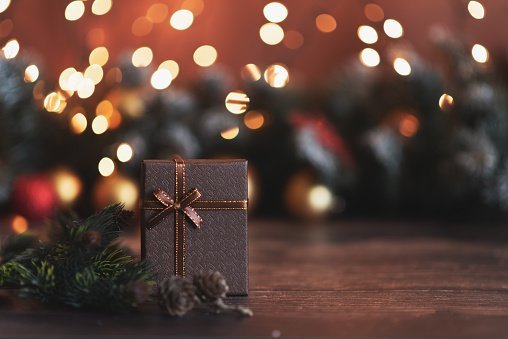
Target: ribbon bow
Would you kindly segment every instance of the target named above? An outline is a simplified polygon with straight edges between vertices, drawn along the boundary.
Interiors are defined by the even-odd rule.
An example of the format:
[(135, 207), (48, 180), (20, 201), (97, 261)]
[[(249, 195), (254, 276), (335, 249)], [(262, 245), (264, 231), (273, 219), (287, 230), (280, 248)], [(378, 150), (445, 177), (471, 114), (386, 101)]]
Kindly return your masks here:
[(198, 229), (201, 227), (201, 218), (194, 208), (190, 207), (192, 203), (201, 197), (201, 194), (197, 188), (195, 188), (185, 194), (182, 198), (175, 201), (163, 190), (159, 188), (154, 190), (153, 194), (156, 199), (166, 207), (161, 211), (152, 217), (147, 221), (148, 227), (149, 229), (159, 223), (165, 216), (174, 211), (176, 213), (182, 212), (189, 218)]

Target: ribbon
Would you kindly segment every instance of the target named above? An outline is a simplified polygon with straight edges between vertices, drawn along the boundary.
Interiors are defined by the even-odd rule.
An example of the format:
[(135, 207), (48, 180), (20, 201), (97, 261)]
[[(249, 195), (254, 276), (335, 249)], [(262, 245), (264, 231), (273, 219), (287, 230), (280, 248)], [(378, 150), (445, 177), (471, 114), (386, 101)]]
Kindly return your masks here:
[(185, 224), (186, 216), (194, 224), (197, 229), (201, 228), (202, 219), (196, 210), (243, 210), (247, 209), (247, 200), (199, 200), (202, 194), (196, 187), (186, 192), (185, 183), (185, 163), (180, 157), (173, 159), (175, 163), (175, 176), (174, 201), (167, 192), (160, 188), (153, 190), (153, 196), (157, 199), (154, 201), (149, 200), (144, 202), (144, 209), (149, 210), (159, 210), (156, 214), (147, 220), (147, 228), (151, 229), (161, 222), (163, 218), (171, 213), (175, 213), (175, 274), (181, 276), (185, 276), (186, 234), (186, 229)]

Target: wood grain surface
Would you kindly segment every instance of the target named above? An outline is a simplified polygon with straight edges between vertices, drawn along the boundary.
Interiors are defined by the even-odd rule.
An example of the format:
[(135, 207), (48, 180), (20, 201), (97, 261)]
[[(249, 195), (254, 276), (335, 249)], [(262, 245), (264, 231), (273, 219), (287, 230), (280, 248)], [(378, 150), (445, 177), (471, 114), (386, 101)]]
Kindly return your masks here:
[(346, 221), (322, 225), (303, 225), (286, 222), (268, 222), (259, 221), (250, 224), (250, 296), (245, 298), (231, 298), (228, 302), (249, 305), (256, 314), (251, 318), (242, 318), (232, 315), (218, 315), (195, 312), (184, 318), (174, 319), (160, 314), (156, 308), (148, 307), (138, 314), (114, 315), (48, 308), (28, 301), (17, 301), (4, 292), (0, 299), (0, 337), (79, 337), (83, 336), (128, 338), (172, 336), (217, 337), (422, 337), (508, 337), (508, 226), (487, 224), (468, 225), (432, 223), (398, 222)]

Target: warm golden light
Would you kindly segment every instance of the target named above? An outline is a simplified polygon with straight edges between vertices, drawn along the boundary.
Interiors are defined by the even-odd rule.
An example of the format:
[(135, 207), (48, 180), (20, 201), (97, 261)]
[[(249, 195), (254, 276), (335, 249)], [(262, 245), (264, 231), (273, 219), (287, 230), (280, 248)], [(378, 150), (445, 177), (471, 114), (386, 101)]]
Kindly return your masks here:
[(70, 79), (73, 74), (77, 72), (75, 68), (71, 67), (70, 67), (61, 72), (59, 79), (59, 85), (62, 90), (67, 90), (71, 91), (70, 86)]
[(90, 54), (89, 59), (89, 63), (90, 65), (97, 64), (100, 66), (104, 66), (107, 62), (109, 58), (109, 53), (106, 47), (102, 46), (94, 49)]
[(86, 117), (83, 113), (76, 113), (72, 118), (70, 124), (72, 130), (75, 134), (79, 134), (83, 133), (86, 129), (88, 123)]
[(62, 104), (61, 99), (63, 98), (58, 94), (60, 93), (52, 92), (45, 97), (44, 102), (44, 108), (49, 112), (53, 112), (58, 113), (60, 108)]
[(476, 1), (469, 1), (468, 6), (468, 10), (471, 16), (476, 19), (483, 19), (485, 16), (485, 11), (484, 7), (480, 2)]
[(171, 74), (172, 79), (175, 80), (179, 73), (179, 66), (177, 62), (173, 60), (166, 60), (159, 65), (158, 69), (167, 69)]
[(234, 114), (240, 114), (244, 113), (247, 109), (250, 101), (249, 97), (244, 92), (240, 91), (234, 91), (229, 93), (226, 97), (225, 102), (226, 109), (230, 112)]
[(266, 23), (260, 27), (259, 34), (263, 42), (269, 45), (275, 45), (279, 43), (283, 40), (284, 36), (284, 32), (282, 28), (278, 24), (272, 23)]
[(0, 13), (4, 12), (9, 6), (11, 2), (11, 0), (0, 0)]
[(120, 126), (120, 125), (122, 121), (122, 117), (118, 110), (114, 110), (110, 118), (109, 119), (109, 128), (111, 129), (115, 129)]
[(255, 111), (249, 111), (244, 117), (244, 123), (247, 128), (255, 130), (261, 128), (263, 125), (265, 120), (263, 114), (259, 112)]
[(410, 114), (406, 114), (402, 119), (399, 125), (399, 132), (404, 136), (409, 138), (410, 137), (414, 136), (417, 132), (419, 128), (419, 122), (416, 116)]
[(202, 0), (186, 0), (182, 3), (181, 8), (183, 9), (187, 9), (194, 13), (195, 16), (198, 16), (204, 9), (204, 1)]
[(95, 0), (92, 5), (92, 13), (96, 15), (103, 15), (109, 12), (112, 7), (112, 0)]
[(365, 66), (370, 67), (374, 67), (380, 64), (380, 58), (379, 53), (375, 50), (371, 48), (365, 48), (360, 52), (359, 57), (361, 63)]
[(94, 118), (92, 122), (92, 130), (95, 134), (99, 135), (102, 134), (108, 130), (109, 125), (108, 121), (106, 117), (102, 115), (99, 115)]
[(83, 73), (79, 72), (73, 72), (69, 77), (67, 85), (68, 85), (68, 89), (71, 91), (77, 91), (78, 88), (81, 84), (84, 78)]
[(452, 96), (448, 94), (445, 93), (441, 95), (441, 96), (439, 99), (439, 107), (444, 111), (445, 111), (452, 107), (454, 103), (454, 100)]
[(303, 44), (304, 42), (304, 38), (302, 34), (300, 32), (296, 31), (288, 31), (284, 33), (284, 38), (283, 42), (286, 47), (290, 49), (296, 49), (300, 48)]
[(84, 77), (92, 80), (93, 84), (96, 85), (102, 80), (104, 74), (103, 71), (102, 67), (97, 64), (93, 64), (86, 68), (85, 72), (84, 73)]
[(96, 114), (97, 116), (102, 115), (106, 117), (106, 118), (110, 118), (112, 116), (114, 109), (113, 104), (108, 100), (103, 100), (97, 105), (96, 110)]
[(26, 67), (24, 74), (24, 81), (28, 83), (32, 83), (36, 81), (38, 79), (39, 75), (39, 70), (37, 66), (35, 65), (30, 65)]
[(411, 72), (411, 66), (408, 61), (403, 58), (399, 58), (396, 58), (393, 63), (394, 70), (400, 75), (404, 76), (408, 76)]
[(236, 138), (239, 133), (239, 129), (238, 127), (235, 127), (231, 128), (224, 130), (220, 133), (222, 138), (227, 140), (231, 140), (235, 138)]
[(215, 63), (216, 60), (218, 55), (216, 49), (213, 47), (209, 45), (204, 45), (196, 49), (193, 55), (193, 59), (196, 64), (202, 67), (208, 67)]
[(95, 90), (95, 86), (93, 81), (91, 79), (87, 78), (82, 78), (77, 88), (77, 93), (80, 98), (85, 99), (91, 97)]
[(80, 180), (76, 175), (71, 172), (63, 169), (58, 171), (53, 175), (53, 179), (55, 190), (58, 196), (60, 201), (65, 204), (69, 204), (75, 201), (81, 192), (82, 188), (82, 184)]
[(286, 7), (282, 4), (278, 2), (271, 2), (266, 5), (263, 9), (263, 13), (266, 19), (271, 22), (274, 23), (279, 23), (285, 20), (288, 14), (288, 11)]
[(132, 64), (136, 67), (147, 67), (152, 62), (153, 58), (153, 54), (152, 50), (148, 47), (141, 47), (137, 49), (133, 52), (132, 59)]
[(363, 25), (358, 28), (357, 33), (358, 36), (361, 41), (367, 44), (372, 44), (377, 42), (378, 40), (378, 35), (376, 30), (372, 27), (371, 26)]
[(65, 18), (70, 21), (75, 21), (81, 18), (83, 15), (85, 11), (85, 6), (82, 0), (75, 0), (77, 1), (73, 1), (68, 4), (65, 10)]
[(328, 211), (331, 207), (333, 202), (333, 195), (329, 189), (325, 186), (321, 185), (317, 185), (310, 188), (307, 199), (310, 208), (315, 212), (320, 213)]
[(147, 35), (152, 31), (153, 27), (153, 23), (147, 17), (143, 16), (136, 18), (131, 27), (131, 30), (134, 35), (139, 37)]
[(98, 165), (98, 169), (100, 174), (105, 177), (109, 177), (113, 173), (115, 169), (115, 165), (112, 159), (108, 158), (109, 157), (105, 157), (100, 160), (100, 161)]
[(384, 12), (381, 6), (377, 5), (379, 4), (369, 3), (371, 4), (367, 4), (364, 8), (364, 13), (367, 19), (374, 22), (379, 22), (383, 20), (384, 18)]
[(20, 215), (15, 215), (17, 216), (14, 216), (11, 222), (11, 227), (14, 232), (18, 234), (25, 232), (28, 228), (28, 221), (24, 217)]
[(172, 75), (170, 71), (167, 69), (164, 68), (156, 70), (152, 75), (150, 81), (153, 88), (160, 90), (166, 89), (171, 84), (172, 80)]
[(148, 20), (153, 23), (160, 23), (164, 21), (167, 17), (169, 12), (168, 7), (166, 4), (162, 3), (156, 3), (152, 5), (151, 5), (147, 11), (146, 16), (147, 20)]
[(127, 162), (131, 159), (133, 155), (133, 151), (132, 147), (128, 144), (127, 143), (123, 143), (119, 145), (117, 149), (117, 157), (119, 161), (123, 162)]
[(192, 24), (194, 20), (194, 16), (192, 12), (188, 10), (184, 9), (182, 9), (177, 11), (171, 16), (170, 20), (170, 24), (174, 29), (179, 30), (184, 30), (189, 28)]
[(403, 30), (402, 25), (396, 20), (392, 19), (388, 19), (384, 21), (383, 28), (384, 30), (386, 35), (392, 38), (400, 38), (403, 34)]
[(19, 52), (20, 48), (20, 46), (17, 40), (13, 39), (8, 41), (2, 49), (5, 58), (8, 59), (12, 59), (16, 57)]
[(254, 64), (247, 64), (242, 68), (241, 73), (241, 75), (244, 80), (254, 81), (258, 81), (261, 77), (261, 72), (258, 66)]
[(332, 15), (328, 14), (321, 14), (316, 17), (315, 22), (316, 26), (318, 30), (324, 33), (329, 33), (335, 30), (337, 26), (337, 23), (335, 19)]
[(480, 44), (475, 44), (472, 48), (471, 52), (473, 59), (479, 63), (486, 63), (489, 59), (489, 54), (488, 50), (482, 45)]
[(273, 64), (266, 69), (264, 73), (264, 78), (267, 83), (272, 87), (277, 88), (281, 88), (286, 86), (289, 81), (289, 73), (287, 69), (283, 66), (278, 64)]

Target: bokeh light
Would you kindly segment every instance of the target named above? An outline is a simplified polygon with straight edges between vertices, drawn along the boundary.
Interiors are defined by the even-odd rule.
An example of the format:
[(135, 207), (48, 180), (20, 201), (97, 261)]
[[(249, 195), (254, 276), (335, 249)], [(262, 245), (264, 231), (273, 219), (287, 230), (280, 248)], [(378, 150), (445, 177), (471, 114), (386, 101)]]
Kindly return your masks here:
[(321, 185), (316, 185), (311, 187), (307, 196), (309, 206), (314, 212), (321, 213), (327, 211), (331, 208), (333, 201), (333, 195), (329, 189), (325, 186)]
[(224, 130), (220, 133), (222, 138), (227, 140), (231, 140), (237, 137), (239, 133), (239, 128), (237, 127), (233, 127)]
[(208, 67), (214, 64), (218, 56), (217, 52), (215, 48), (209, 45), (204, 45), (199, 47), (195, 50), (195, 51), (193, 55), (193, 59), (196, 64), (202, 67)]
[(62, 169), (53, 174), (53, 179), (55, 190), (60, 201), (65, 204), (69, 204), (75, 201), (81, 192), (82, 190), (82, 184), (79, 178), (73, 173), (66, 169)]
[(11, 39), (6, 43), (2, 49), (5, 58), (8, 59), (12, 59), (16, 57), (19, 52), (20, 48), (20, 46), (17, 40), (15, 39)]
[(100, 66), (104, 66), (108, 61), (109, 57), (109, 53), (106, 47), (102, 46), (98, 47), (93, 50), (92, 51), (89, 56), (89, 65), (96, 64)]
[(287, 69), (283, 66), (279, 64), (273, 64), (266, 69), (264, 73), (264, 78), (267, 83), (272, 87), (277, 88), (282, 88), (286, 86), (289, 81), (289, 73)]
[(118, 160), (122, 162), (127, 162), (131, 159), (133, 155), (133, 151), (132, 147), (128, 144), (127, 143), (123, 143), (119, 145), (116, 152)]
[(113, 104), (108, 100), (103, 100), (97, 105), (96, 110), (96, 114), (97, 116), (102, 115), (106, 117), (106, 118), (110, 118), (112, 116), (114, 109)]
[(476, 1), (469, 1), (468, 6), (468, 10), (471, 16), (476, 19), (483, 19), (485, 16), (485, 11), (484, 7), (480, 2)]
[(83, 133), (86, 129), (88, 124), (86, 116), (82, 113), (76, 113), (72, 118), (70, 124), (72, 130), (75, 134), (79, 134)]
[(358, 27), (357, 34), (358, 36), (361, 41), (367, 44), (372, 44), (378, 41), (378, 36), (377, 32), (373, 27), (365, 25)]
[(112, 6), (112, 0), (94, 0), (93, 4), (91, 9), (93, 14), (98, 15), (103, 15), (107, 13), (111, 10)]
[(439, 107), (444, 111), (448, 110), (452, 107), (454, 103), (454, 98), (450, 95), (445, 93), (441, 95), (439, 99)]
[(274, 45), (278, 44), (283, 40), (284, 36), (284, 32), (282, 28), (282, 27), (275, 23), (266, 23), (260, 27), (259, 33), (261, 40), (265, 43), (269, 45)]
[(408, 61), (403, 58), (399, 58), (396, 58), (393, 63), (394, 70), (400, 75), (404, 76), (408, 76), (411, 72), (411, 66)]
[(141, 47), (135, 50), (133, 54), (132, 55), (132, 64), (136, 67), (147, 67), (152, 62), (153, 58), (153, 54), (152, 50), (148, 47), (144, 46), (146, 47)]
[(102, 115), (99, 115), (94, 118), (92, 122), (92, 130), (95, 134), (99, 135), (104, 133), (108, 130), (109, 125), (108, 121), (106, 117)]
[(171, 84), (172, 80), (172, 76), (171, 72), (167, 69), (163, 68), (160, 68), (153, 73), (151, 77), (150, 82), (153, 88), (160, 90), (165, 89)]
[(75, 68), (71, 67), (70, 67), (61, 72), (59, 79), (59, 85), (62, 90), (71, 90), (70, 87), (70, 79), (73, 74), (77, 72)]
[(226, 97), (225, 102), (226, 109), (230, 112), (234, 114), (240, 114), (245, 113), (248, 107), (250, 100), (246, 93), (236, 90), (238, 91), (233, 91), (229, 93)]
[(77, 1), (73, 1), (68, 4), (65, 10), (65, 18), (70, 21), (75, 21), (81, 18), (83, 15), (85, 11), (85, 6), (82, 0), (75, 0)]
[(205, 5), (203, 0), (184, 0), (181, 6), (182, 9), (187, 9), (191, 11), (196, 16), (200, 15), (204, 9)]
[(279, 23), (285, 20), (288, 15), (288, 11), (286, 7), (281, 3), (277, 2), (271, 2), (266, 5), (263, 9), (263, 13), (266, 19), (271, 22), (274, 23)]
[(179, 72), (179, 66), (177, 62), (173, 60), (166, 60), (159, 65), (158, 69), (167, 69), (170, 73), (173, 80), (178, 76)]
[(254, 130), (261, 128), (263, 125), (265, 120), (263, 115), (261, 112), (255, 111), (249, 111), (244, 117), (244, 123), (247, 128)]
[(11, 0), (0, 0), (0, 13), (4, 12), (9, 6), (11, 2)]
[(189, 28), (192, 24), (194, 20), (194, 16), (192, 12), (188, 10), (184, 9), (182, 9), (177, 11), (171, 16), (170, 20), (170, 24), (174, 29), (179, 30), (185, 30)]
[(169, 12), (168, 6), (164, 3), (156, 3), (152, 5), (151, 5), (147, 11), (146, 15), (146, 19), (153, 23), (160, 23), (167, 19)]
[(153, 22), (148, 19), (147, 17), (143, 16), (136, 18), (133, 23), (131, 27), (132, 34), (138, 37), (146, 36), (147, 35), (152, 31), (153, 27)]
[(38, 79), (39, 75), (39, 70), (37, 66), (35, 65), (30, 65), (26, 67), (24, 74), (24, 81), (28, 83), (32, 83), (36, 81)]
[(93, 64), (86, 68), (86, 69), (84, 73), (84, 77), (89, 79), (92, 80), (93, 84), (96, 85), (102, 80), (104, 74), (103, 71), (102, 67), (97, 64)]
[(403, 29), (401, 24), (396, 20), (392, 19), (388, 19), (384, 21), (383, 27), (384, 31), (387, 36), (391, 38), (398, 38), (402, 37), (403, 33)]
[(242, 79), (250, 81), (258, 81), (261, 77), (262, 76), (261, 72), (259, 68), (256, 64), (247, 64), (242, 68), (241, 73)]
[(337, 25), (337, 23), (335, 19), (332, 15), (328, 14), (320, 14), (316, 17), (315, 22), (316, 26), (318, 30), (324, 33), (328, 33), (332, 32), (336, 29)]
[(84, 99), (88, 98), (92, 96), (95, 90), (95, 86), (93, 80), (89, 78), (82, 78), (77, 88), (77, 93), (80, 98)]
[(11, 227), (14, 232), (18, 234), (22, 233), (28, 230), (28, 223), (27, 219), (20, 215), (15, 215), (12, 219), (11, 223)]
[(380, 5), (374, 3), (370, 3), (364, 6), (364, 14), (367, 19), (373, 22), (379, 22), (383, 20), (384, 18), (384, 11)]
[(290, 31), (285, 32), (283, 42), (286, 47), (290, 49), (297, 49), (301, 47), (304, 43), (304, 35), (297, 31), (292, 30)]
[(66, 105), (65, 100), (65, 98), (59, 93), (55, 92), (51, 92), (45, 97), (44, 102), (44, 107), (48, 112), (61, 113), (61, 108)]
[(379, 53), (375, 50), (371, 48), (365, 48), (360, 52), (359, 56), (360, 62), (364, 65), (368, 67), (374, 67), (380, 64), (380, 57)]
[(98, 165), (98, 169), (100, 174), (105, 177), (109, 177), (113, 173), (115, 169), (115, 165), (112, 159), (108, 158), (109, 157), (105, 157), (100, 160), (100, 161)]
[(404, 136), (409, 138), (414, 136), (417, 132), (419, 128), (419, 121), (417, 117), (411, 114), (406, 114), (401, 120), (399, 126), (399, 132)]
[(475, 44), (472, 48), (471, 53), (474, 60), (479, 63), (486, 63), (489, 59), (489, 53), (487, 49), (482, 45), (480, 44)]

